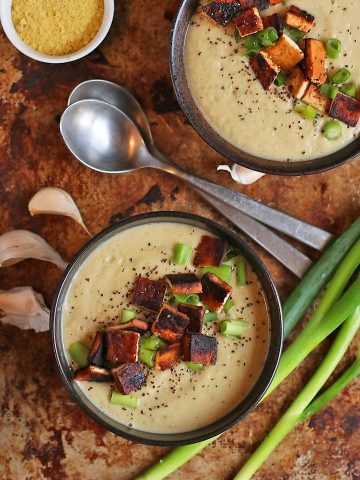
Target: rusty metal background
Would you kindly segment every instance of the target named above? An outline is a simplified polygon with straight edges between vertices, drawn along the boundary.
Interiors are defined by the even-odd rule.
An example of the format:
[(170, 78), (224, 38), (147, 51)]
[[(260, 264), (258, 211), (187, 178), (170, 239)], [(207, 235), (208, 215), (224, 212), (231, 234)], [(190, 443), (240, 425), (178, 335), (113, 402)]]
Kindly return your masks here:
[[(91, 231), (97, 232), (118, 218), (150, 210), (177, 210), (190, 211), (222, 221), (196, 194), (179, 181), (161, 173), (143, 171), (122, 176), (105, 176), (86, 169), (70, 156), (59, 135), (58, 123), (71, 89), (84, 79), (103, 78), (123, 84), (134, 93), (147, 110), (158, 147), (182, 166), (213, 181), (235, 188), (225, 173), (216, 173), (216, 166), (225, 161), (201, 140), (179, 110), (170, 85), (167, 57), (168, 41), (172, 18), (178, 1), (126, 0), (116, 2), (116, 15), (110, 34), (98, 50), (83, 60), (71, 64), (55, 65), (37, 63), (18, 53), (0, 30), (0, 234), (15, 228), (31, 229), (46, 238), (65, 258), (70, 259), (87, 240), (86, 234), (70, 219), (48, 216), (31, 218), (27, 210), (28, 199), (43, 186), (63, 187), (75, 198)], [(103, 430), (81, 412), (67, 394), (56, 369), (48, 333), (38, 334), (0, 325), (0, 478), (6, 480), (46, 479), (129, 480), (164, 454), (166, 449), (133, 444)], [(319, 480), (360, 479), (360, 439), (359, 382), (355, 382), (323, 411), (294, 430), (255, 476), (256, 480)], [(335, 233), (339, 233), (360, 214), (360, 167), (358, 159), (333, 171), (312, 176), (287, 178), (267, 176), (252, 186), (237, 189)], [(192, 479), (226, 480), (230, 478), (258, 444), (319, 363), (328, 346), (323, 345), (265, 402), (252, 414), (172, 476), (173, 480)], [(49, 305), (60, 273), (53, 265), (30, 260), (0, 271), (0, 289), (30, 284), (44, 295)], [(283, 299), (296, 284), (296, 279), (266, 254), (258, 250), (274, 277)], [(356, 343), (337, 371), (337, 376), (355, 355)], [(306, 251), (314, 258), (314, 252)]]

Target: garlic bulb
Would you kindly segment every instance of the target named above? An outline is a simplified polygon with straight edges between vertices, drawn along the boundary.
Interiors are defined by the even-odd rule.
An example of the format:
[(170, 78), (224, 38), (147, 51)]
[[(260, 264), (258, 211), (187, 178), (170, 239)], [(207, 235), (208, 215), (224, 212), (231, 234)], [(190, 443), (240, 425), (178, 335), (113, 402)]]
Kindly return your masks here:
[(235, 163), (231, 168), (227, 165), (219, 165), (217, 168), (218, 172), (220, 170), (228, 171), (234, 181), (240, 184), (247, 185), (251, 184), (255, 182), (260, 178), (265, 175), (264, 173), (255, 171), (241, 166)]
[(0, 290), (0, 322), (12, 325), (22, 329), (33, 329), (37, 332), (47, 331), (49, 328), (49, 315), (50, 313), (44, 302), (43, 296), (35, 291), (30, 287), (19, 287), (8, 290)]
[(67, 264), (55, 250), (40, 236), (32, 232), (25, 230), (12, 230), (0, 236), (0, 267), (6, 267), (17, 263), (29, 258), (33, 258), (54, 263), (56, 265), (63, 270), (66, 268)]
[(87, 233), (91, 236), (83, 221), (81, 214), (71, 195), (62, 189), (53, 187), (47, 187), (38, 191), (31, 199), (28, 206), (31, 215), (44, 214), (64, 215), (70, 217), (80, 224)]

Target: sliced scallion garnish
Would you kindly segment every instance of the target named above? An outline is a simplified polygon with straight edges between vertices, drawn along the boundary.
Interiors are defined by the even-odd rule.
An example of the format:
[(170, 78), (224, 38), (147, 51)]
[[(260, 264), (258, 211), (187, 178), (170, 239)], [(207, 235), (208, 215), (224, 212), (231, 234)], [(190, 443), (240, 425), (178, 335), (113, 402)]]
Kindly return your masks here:
[(198, 295), (196, 294), (176, 294), (175, 293), (174, 298), (177, 303), (184, 303), (192, 305), (197, 305), (200, 303), (200, 299)]
[(251, 35), (248, 35), (245, 39), (243, 43), (243, 45), (246, 49), (251, 50), (259, 50), (261, 46), (259, 39), (256, 33)]
[(228, 250), (224, 259), (225, 264), (227, 262), (228, 262), (241, 255), (241, 252), (239, 248), (230, 246)]
[(154, 350), (150, 350), (145, 348), (142, 347), (144, 346), (140, 346), (139, 355), (139, 359), (144, 363), (150, 368), (151, 368), (154, 366), (154, 362), (156, 353)]
[(274, 45), (277, 41), (278, 39), (278, 35), (277, 30), (273, 27), (269, 27), (265, 29), (258, 33), (258, 38), (262, 46), (267, 47)]
[(110, 403), (121, 406), (126, 408), (137, 409), (139, 398), (133, 395), (124, 395), (118, 392), (114, 391), (113, 391), (111, 395)]
[(341, 88), (340, 91), (346, 95), (356, 98), (357, 94), (357, 90), (355, 84), (353, 83), (346, 83), (348, 84), (344, 84)]
[(72, 359), (80, 368), (85, 367), (88, 363), (88, 355), (90, 350), (84, 343), (80, 341), (76, 341), (70, 346), (68, 350), (70, 355)]
[(178, 265), (183, 265), (187, 263), (190, 257), (193, 250), (193, 249), (190, 245), (178, 243), (175, 246), (173, 257), (173, 262)]
[(199, 363), (189, 362), (184, 362), (184, 363), (188, 369), (194, 372), (195, 372), (203, 368), (203, 364)]
[(206, 312), (204, 315), (204, 323), (214, 322), (218, 320), (218, 314), (215, 312)]
[(280, 72), (276, 78), (275, 81), (275, 85), (278, 86), (282, 86), (286, 81), (286, 75), (282, 72)]
[(220, 327), (220, 331), (222, 335), (229, 336), (241, 337), (243, 335), (244, 331), (249, 325), (248, 321), (242, 320), (234, 319), (230, 319), (222, 322)]
[(229, 298), (231, 299), (228, 299), (223, 309), (225, 313), (228, 313), (234, 305), (235, 304), (233, 300), (233, 299)]
[(238, 42), (242, 39), (241, 38), (240, 34), (237, 28), (235, 26), (234, 30), (233, 35), (236, 42)]
[(297, 29), (292, 27), (287, 31), (288, 35), (293, 41), (298, 42), (304, 38), (305, 34), (305, 33)]
[(135, 311), (128, 309), (123, 309), (121, 315), (121, 323), (124, 323), (136, 318), (137, 315)]
[(238, 286), (246, 286), (247, 282), (247, 270), (246, 263), (245, 259), (240, 259), (236, 266), (236, 282)]
[(326, 139), (331, 140), (336, 140), (342, 137), (342, 127), (340, 122), (336, 120), (330, 120), (326, 122), (325, 121), (322, 132)]
[(333, 38), (330, 38), (326, 43), (326, 53), (329, 58), (333, 59), (337, 59), (339, 56), (341, 51), (342, 45), (341, 41), (337, 39)]
[(231, 265), (223, 264), (218, 267), (211, 266), (207, 266), (202, 268), (202, 275), (209, 272), (212, 273), (225, 282), (229, 282), (232, 269)]
[(348, 81), (351, 75), (350, 71), (348, 69), (344, 68), (340, 68), (333, 76), (332, 79), (332, 83), (337, 84), (342, 84)]
[(154, 351), (166, 346), (167, 344), (164, 340), (157, 336), (142, 336), (140, 339), (140, 347), (148, 350), (152, 350)]

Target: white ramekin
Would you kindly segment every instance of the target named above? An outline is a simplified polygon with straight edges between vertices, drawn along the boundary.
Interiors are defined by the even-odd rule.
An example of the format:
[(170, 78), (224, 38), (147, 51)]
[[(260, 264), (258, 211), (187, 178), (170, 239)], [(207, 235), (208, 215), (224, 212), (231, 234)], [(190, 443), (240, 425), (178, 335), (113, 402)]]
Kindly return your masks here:
[(12, 14), (11, 10), (12, 4), (12, 0), (0, 0), (0, 17), (2, 26), (6, 35), (12, 44), (21, 52), (31, 58), (42, 62), (51, 63), (61, 63), (70, 62), (82, 58), (91, 52), (103, 41), (109, 30), (112, 23), (114, 12), (114, 0), (104, 0), (104, 15), (102, 23), (99, 30), (96, 35), (86, 46), (75, 52), (67, 55), (57, 56), (43, 54), (31, 48), (22, 41), (15, 29), (12, 19)]

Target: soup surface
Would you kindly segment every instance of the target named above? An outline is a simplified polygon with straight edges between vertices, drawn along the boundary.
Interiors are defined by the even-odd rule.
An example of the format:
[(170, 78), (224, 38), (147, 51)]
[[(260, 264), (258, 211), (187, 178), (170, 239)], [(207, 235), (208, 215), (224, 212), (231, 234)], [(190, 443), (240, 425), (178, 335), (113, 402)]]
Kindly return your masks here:
[[(269, 322), (266, 301), (261, 287), (255, 274), (248, 265), (247, 287), (236, 286), (234, 270), (230, 283), (233, 287), (232, 299), (236, 302), (229, 314), (219, 313), (219, 319), (230, 318), (242, 318), (248, 321), (249, 325), (241, 339), (228, 338), (218, 333), (218, 323), (204, 324), (203, 333), (216, 334), (218, 342), (218, 355), (216, 365), (208, 365), (196, 372), (190, 372), (182, 361), (170, 369), (162, 371), (151, 370), (144, 367), (148, 375), (146, 386), (133, 394), (140, 398), (137, 410), (126, 409), (109, 402), (111, 388), (109, 383), (77, 382), (83, 392), (98, 408), (121, 423), (144, 431), (162, 433), (176, 433), (188, 431), (211, 423), (233, 409), (249, 392), (260, 375), (268, 349), (269, 335)], [(151, 272), (150, 279), (164, 278), (165, 274), (197, 270), (190, 262), (187, 266), (174, 264), (171, 260), (175, 244), (179, 242), (196, 247), (205, 231), (185, 224), (165, 222), (136, 227), (120, 233), (102, 245), (84, 262), (69, 289), (63, 315), (63, 339), (65, 350), (78, 339), (90, 345), (97, 330), (118, 324), (122, 309), (131, 306), (131, 291), (139, 274)], [(139, 308), (139, 318), (147, 318)]]
[[(185, 49), (185, 62), (187, 81), (195, 102), (206, 119), (216, 132), (232, 144), (247, 152), (267, 159), (283, 161), (309, 160), (333, 153), (359, 136), (360, 132), (360, 121), (356, 128), (343, 124), (343, 136), (337, 140), (329, 141), (321, 133), (323, 124), (328, 117), (319, 117), (314, 123), (307, 120), (293, 110), (294, 99), (290, 96), (286, 86), (278, 87), (273, 86), (269, 92), (264, 90), (249, 65), (249, 59), (244, 54), (244, 48), (234, 38), (234, 23), (225, 28), (218, 26), (200, 13), (195, 13), (188, 30)], [(291, 0), (287, 5), (294, 5), (314, 15), (316, 24), (307, 36), (325, 41), (332, 37), (342, 41), (342, 52), (337, 60), (327, 59), (327, 68), (332, 71), (345, 66), (351, 71), (351, 81), (360, 87), (360, 58), (358, 52), (360, 41), (360, 16), (358, 12), (359, 6), (357, 0)], [(263, 17), (283, 9), (284, 5), (280, 4), (260, 12)]]

